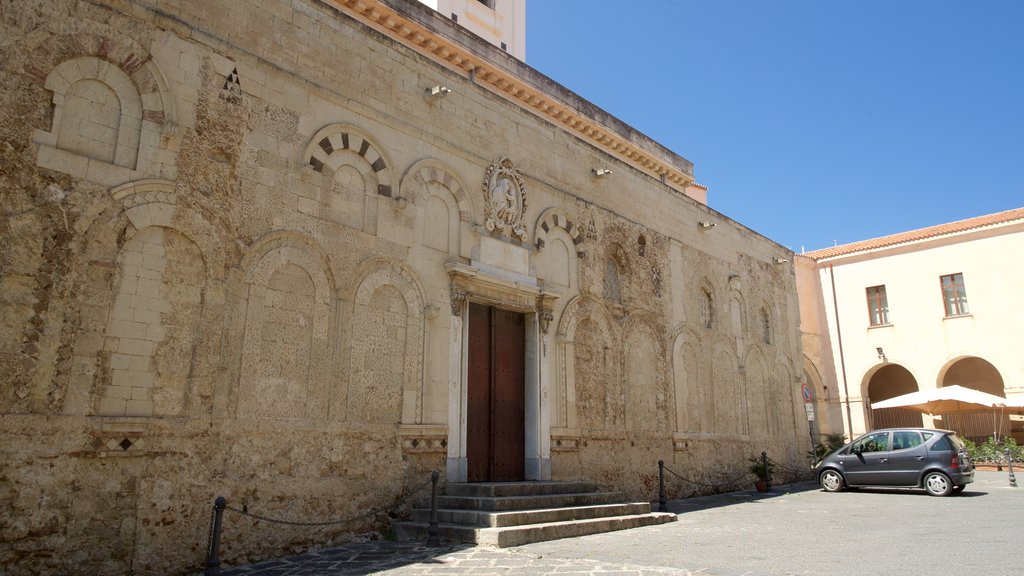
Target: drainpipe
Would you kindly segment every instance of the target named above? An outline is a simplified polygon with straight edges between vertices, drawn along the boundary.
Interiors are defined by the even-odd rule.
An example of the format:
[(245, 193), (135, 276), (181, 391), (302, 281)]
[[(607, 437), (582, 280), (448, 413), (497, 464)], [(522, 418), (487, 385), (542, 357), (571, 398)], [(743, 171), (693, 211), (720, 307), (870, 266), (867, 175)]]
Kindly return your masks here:
[(845, 361), (841, 331), (837, 298), (835, 284), (833, 264), (830, 261), (829, 266), (833, 303), (836, 318), (837, 338), (841, 367), (841, 371), (845, 401), (845, 407), (847, 423), (846, 429), (850, 434), (852, 440), (854, 433), (852, 429), (852, 412), (851, 412)]

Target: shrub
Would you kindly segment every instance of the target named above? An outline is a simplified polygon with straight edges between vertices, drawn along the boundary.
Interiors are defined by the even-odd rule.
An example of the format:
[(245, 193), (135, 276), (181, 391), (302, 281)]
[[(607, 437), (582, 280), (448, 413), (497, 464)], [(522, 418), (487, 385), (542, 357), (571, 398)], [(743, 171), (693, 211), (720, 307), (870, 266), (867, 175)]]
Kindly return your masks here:
[(1019, 445), (1013, 437), (1005, 437), (1002, 442), (998, 442), (992, 437), (990, 437), (980, 446), (969, 440), (964, 440), (965, 447), (972, 460), (977, 463), (984, 463), (1005, 464), (1006, 460), (1006, 449), (1010, 450), (1014, 462), (1020, 462), (1024, 461), (1024, 446)]

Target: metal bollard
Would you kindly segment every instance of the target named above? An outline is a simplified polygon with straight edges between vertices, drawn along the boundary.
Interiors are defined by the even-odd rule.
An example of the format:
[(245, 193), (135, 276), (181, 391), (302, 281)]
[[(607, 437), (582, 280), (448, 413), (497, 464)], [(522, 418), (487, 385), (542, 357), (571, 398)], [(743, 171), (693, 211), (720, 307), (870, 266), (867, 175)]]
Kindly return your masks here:
[(433, 471), (431, 475), (432, 490), (431, 495), (431, 505), (430, 518), (428, 528), (427, 546), (440, 546), (438, 520), (437, 495), (437, 488), (439, 477), (439, 471)]
[(765, 450), (761, 454), (764, 478), (763, 479), (765, 482), (767, 490), (770, 490), (772, 486), (770, 476), (768, 465), (768, 458)]
[(1007, 464), (1009, 477), (1010, 487), (1017, 487), (1015, 475), (1012, 466), (1012, 455), (1011, 450), (1008, 446), (1006, 449)]
[(666, 511), (667, 503), (665, 491), (664, 474), (664, 460), (658, 460), (659, 472), (659, 512), (662, 512)]
[(210, 547), (207, 560), (204, 576), (219, 576), (220, 572), (219, 546), (221, 533), (223, 512), (226, 506), (226, 499), (222, 496), (216, 498), (214, 506), (214, 516)]

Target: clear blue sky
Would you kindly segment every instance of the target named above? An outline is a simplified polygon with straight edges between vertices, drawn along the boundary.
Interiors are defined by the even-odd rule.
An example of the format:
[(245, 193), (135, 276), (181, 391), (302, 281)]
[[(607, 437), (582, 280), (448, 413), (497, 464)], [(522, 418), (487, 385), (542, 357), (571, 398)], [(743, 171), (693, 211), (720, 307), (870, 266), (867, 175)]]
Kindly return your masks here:
[(529, 0), (527, 4), (527, 63), (694, 163), (697, 181), (709, 187), (709, 206), (795, 251), (817, 249), (1024, 206), (1024, 0), (618, 0)]

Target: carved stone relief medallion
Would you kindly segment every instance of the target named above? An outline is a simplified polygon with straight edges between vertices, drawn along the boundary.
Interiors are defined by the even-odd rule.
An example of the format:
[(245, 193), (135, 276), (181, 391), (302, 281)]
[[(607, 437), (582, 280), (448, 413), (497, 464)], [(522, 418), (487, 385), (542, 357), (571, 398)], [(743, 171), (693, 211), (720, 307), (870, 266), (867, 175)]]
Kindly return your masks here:
[(488, 231), (498, 231), (505, 236), (523, 241), (527, 240), (525, 215), (527, 204), (525, 185), (520, 171), (514, 167), (512, 161), (507, 158), (501, 158), (486, 170), (483, 186), (485, 215), (485, 225)]

